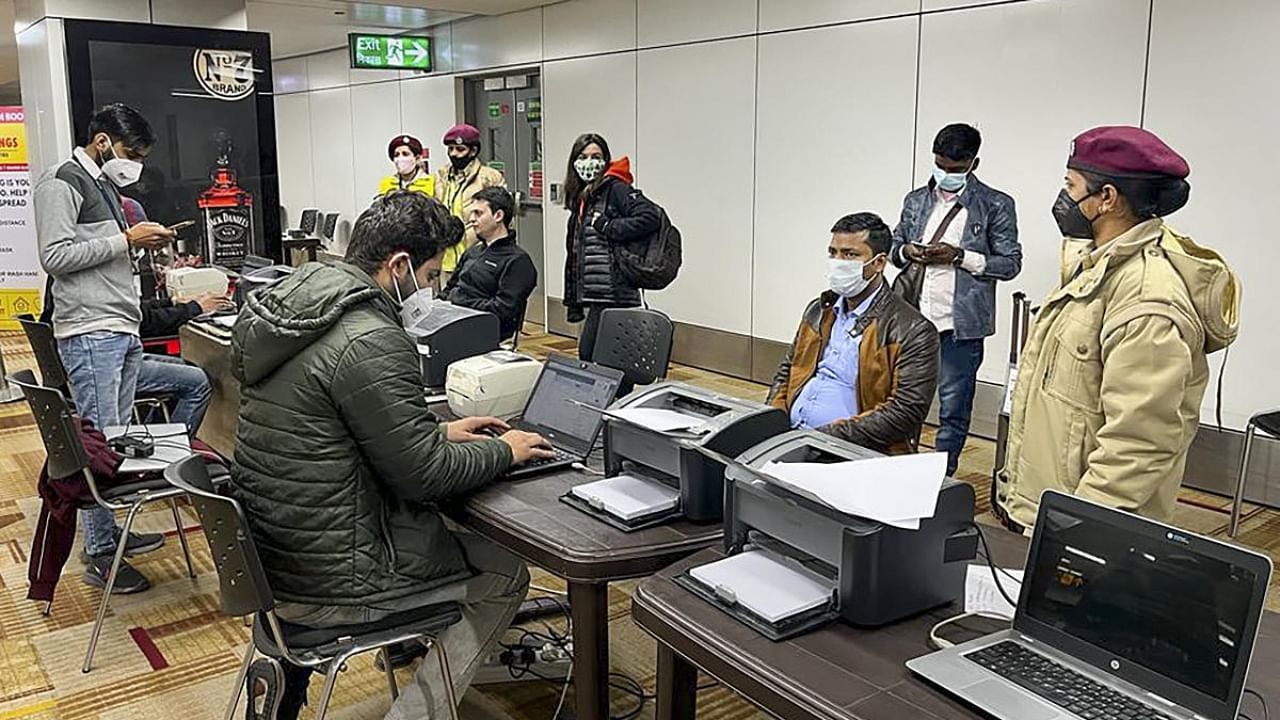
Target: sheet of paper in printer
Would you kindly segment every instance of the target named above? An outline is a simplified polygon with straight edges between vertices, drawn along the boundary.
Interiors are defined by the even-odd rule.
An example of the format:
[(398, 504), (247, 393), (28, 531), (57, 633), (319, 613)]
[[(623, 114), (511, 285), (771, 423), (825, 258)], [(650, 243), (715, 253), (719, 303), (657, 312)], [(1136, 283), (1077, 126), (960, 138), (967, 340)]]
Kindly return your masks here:
[(920, 520), (934, 516), (938, 494), (945, 479), (947, 457), (945, 453), (923, 453), (873, 458), (835, 463), (801, 463), (771, 462), (761, 467), (759, 471), (777, 480), (779, 484), (801, 495), (845, 513), (908, 529), (918, 529)]

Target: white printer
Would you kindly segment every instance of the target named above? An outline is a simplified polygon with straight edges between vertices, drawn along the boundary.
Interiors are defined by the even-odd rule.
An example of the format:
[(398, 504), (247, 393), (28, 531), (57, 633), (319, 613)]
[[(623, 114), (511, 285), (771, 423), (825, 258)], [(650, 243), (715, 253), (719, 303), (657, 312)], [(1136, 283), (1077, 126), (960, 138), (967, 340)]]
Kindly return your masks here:
[(491, 416), (505, 419), (517, 416), (523, 411), (542, 368), (542, 363), (530, 356), (502, 350), (498, 350), (453, 362), (448, 367), (446, 381), (447, 402), (451, 411), (458, 417)]
[(210, 267), (181, 267), (167, 270), (165, 276), (166, 287), (169, 297), (177, 301), (188, 301), (205, 294), (213, 293), (224, 295), (228, 293), (229, 278), (223, 271)]

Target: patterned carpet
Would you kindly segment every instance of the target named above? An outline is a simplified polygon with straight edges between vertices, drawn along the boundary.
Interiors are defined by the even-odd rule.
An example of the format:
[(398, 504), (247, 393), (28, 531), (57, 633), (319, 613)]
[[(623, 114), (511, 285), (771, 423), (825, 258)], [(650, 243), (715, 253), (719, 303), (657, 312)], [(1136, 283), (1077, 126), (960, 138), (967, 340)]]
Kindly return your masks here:
[[(213, 564), (191, 508), (183, 507), (184, 522), (193, 550), (198, 578), (188, 579), (170, 514), (163, 508), (142, 512), (138, 524), (147, 531), (167, 531), (170, 539), (162, 550), (142, 557), (135, 563), (155, 584), (150, 593), (114, 598), (91, 674), (79, 672), (100, 594), (80, 582), (81, 567), (75, 556), (69, 562), (50, 617), (41, 616), (39, 604), (26, 600), (26, 566), (39, 505), (34, 486), (45, 453), (25, 402), (0, 405), (0, 720), (27, 719), (100, 720), (221, 719), (247, 635), (241, 620), (221, 616)], [(466, 695), (461, 712), (467, 720), (544, 720), (551, 718), (560, 695), (559, 687), (543, 681), (478, 686)], [(629, 620), (629, 597), (635, 583), (618, 583), (610, 588), (611, 667), (653, 690), (655, 644)], [(332, 719), (381, 718), (390, 704), (382, 675), (374, 670), (371, 659), (356, 659), (338, 682)], [(711, 720), (737, 720), (766, 717), (728, 690), (717, 685), (699, 693), (699, 716)], [(1280, 512), (1252, 508), (1240, 540), (1280, 558)], [(959, 475), (979, 490), (979, 508), (984, 507), (994, 446), (976, 439), (965, 449)], [(674, 367), (671, 378), (740, 396), (763, 398), (764, 387), (692, 368)], [(1227, 516), (1187, 504), (1180, 505), (1176, 523), (1199, 532), (1222, 534)], [(21, 334), (0, 333), (0, 347), (9, 372), (35, 365), (30, 350)], [(549, 351), (574, 352), (572, 340), (536, 334), (523, 341), (522, 350), (539, 355)], [(614, 713), (627, 713), (635, 707), (636, 697), (620, 691), (613, 694)], [(1220, 508), (1228, 503), (1223, 498), (1187, 490), (1185, 499)], [(534, 585), (555, 590), (563, 587), (556, 579), (534, 568)], [(1268, 606), (1280, 610), (1280, 591), (1273, 583)], [(637, 718), (653, 718), (653, 702), (647, 702)], [(409, 671), (400, 671), (401, 683), (409, 682)]]

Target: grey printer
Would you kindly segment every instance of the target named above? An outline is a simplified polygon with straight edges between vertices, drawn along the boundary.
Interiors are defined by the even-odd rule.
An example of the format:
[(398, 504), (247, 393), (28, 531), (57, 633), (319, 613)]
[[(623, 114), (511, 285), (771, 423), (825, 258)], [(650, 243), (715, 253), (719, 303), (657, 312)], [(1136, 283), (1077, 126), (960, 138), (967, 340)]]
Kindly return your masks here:
[(963, 598), (968, 562), (976, 557), (978, 537), (974, 523), (975, 495), (972, 486), (948, 478), (942, 486), (933, 518), (922, 519), (918, 530), (903, 529), (845, 513), (792, 492), (757, 471), (771, 462), (839, 462), (877, 457), (881, 454), (812, 430), (796, 430), (765, 440), (729, 462), (725, 476), (725, 549), (730, 556), (750, 547), (765, 548), (789, 557), (835, 583), (830, 604), (778, 622), (769, 622), (737, 606), (735, 599), (720, 596), (684, 573), (677, 582), (774, 640), (783, 640), (839, 619), (856, 626), (878, 627)]
[(764, 440), (789, 430), (789, 418), (783, 410), (757, 402), (735, 398), (676, 382), (665, 382), (636, 391), (616, 402), (610, 409), (639, 408), (671, 410), (701, 418), (697, 431), (659, 432), (606, 415), (604, 431), (605, 475), (611, 477), (625, 473), (643, 476), (679, 489), (679, 503), (673, 511), (635, 523), (624, 522), (606, 513), (583, 508), (612, 525), (628, 531), (682, 517), (695, 522), (719, 522), (722, 517), (724, 494), (724, 466), (697, 450), (703, 448), (732, 457)]
[(498, 349), (500, 338), (500, 324), (496, 315), (459, 306), (437, 300), (429, 313), (418, 319), (416, 324), (406, 329), (416, 342), (420, 356), (424, 387), (442, 390), (446, 385), (448, 366), (456, 361), (484, 354)]

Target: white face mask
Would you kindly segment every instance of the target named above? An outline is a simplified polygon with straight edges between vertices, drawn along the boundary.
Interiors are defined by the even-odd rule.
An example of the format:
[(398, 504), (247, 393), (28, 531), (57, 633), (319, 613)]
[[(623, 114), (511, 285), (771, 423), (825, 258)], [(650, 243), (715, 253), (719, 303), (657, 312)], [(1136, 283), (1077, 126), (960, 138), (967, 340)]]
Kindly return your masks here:
[(117, 157), (112, 147), (112, 159), (108, 160), (103, 164), (101, 169), (108, 179), (119, 188), (127, 187), (137, 182), (140, 178), (143, 168), (142, 162)]
[(605, 163), (603, 158), (582, 158), (575, 160), (574, 165), (575, 170), (582, 180), (589, 183), (596, 179), (604, 169)]
[(401, 176), (410, 174), (416, 168), (416, 159), (410, 156), (397, 156), (394, 160), (395, 165), (398, 172)]
[(854, 260), (845, 260), (829, 257), (828, 262), (827, 277), (830, 289), (838, 295), (845, 298), (854, 297), (861, 293), (870, 283), (872, 278), (865, 277), (865, 269), (874, 259), (865, 263)]
[[(433, 291), (430, 287), (423, 289), (418, 286), (416, 275), (412, 270), (412, 262), (407, 252), (404, 256), (410, 268), (409, 275), (414, 286), (414, 292), (402, 297), (399, 278), (395, 277), (393, 272), (393, 285), (397, 300), (401, 306), (400, 313), (403, 326), (407, 329), (415, 327), (430, 314), (434, 304)], [(398, 258), (393, 258), (393, 262)]]

